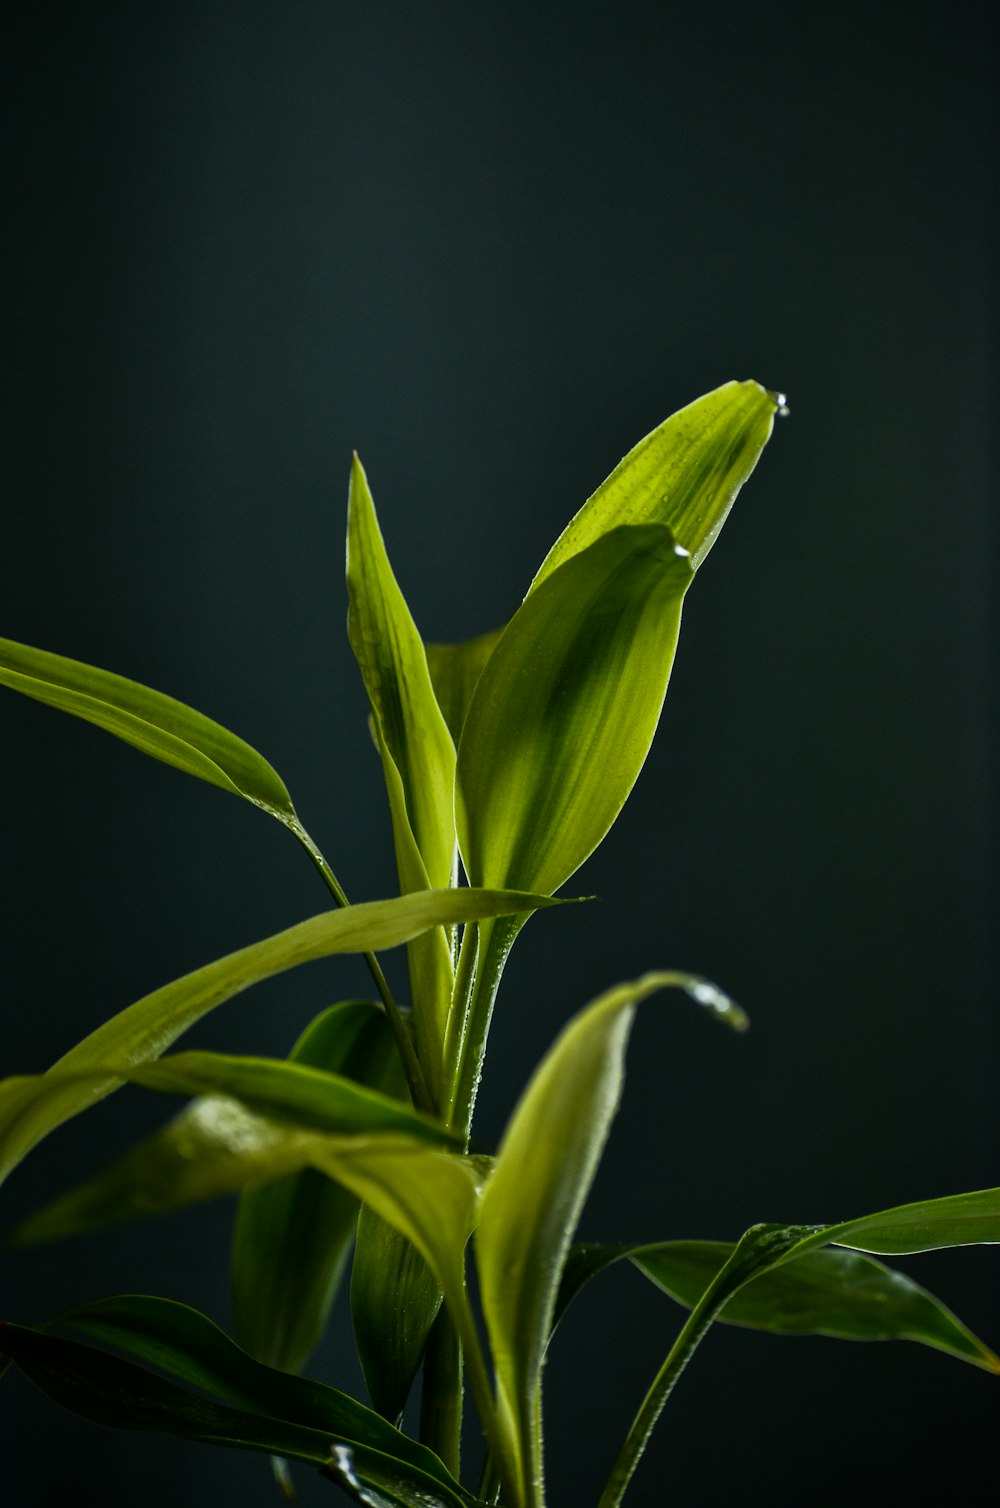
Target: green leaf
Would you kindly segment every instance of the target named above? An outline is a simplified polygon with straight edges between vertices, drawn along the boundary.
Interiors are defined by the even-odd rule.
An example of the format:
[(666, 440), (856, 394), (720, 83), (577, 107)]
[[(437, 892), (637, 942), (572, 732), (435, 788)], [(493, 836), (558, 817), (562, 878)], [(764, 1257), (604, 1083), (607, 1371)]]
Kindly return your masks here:
[(532, 592), (552, 572), (612, 528), (623, 524), (660, 523), (669, 527), (678, 543), (689, 552), (695, 569), (700, 565), (716, 538), (742, 485), (752, 472), (772, 432), (774, 412), (784, 410), (784, 398), (751, 381), (727, 383), (677, 412), (638, 443), (576, 514), (548, 554), (532, 584)]
[[(87, 1419), (109, 1427), (150, 1431), (222, 1446), (262, 1452), (323, 1466), (339, 1444), (329, 1431), (216, 1402), (169, 1381), (132, 1362), (79, 1343), (17, 1325), (0, 1323), (0, 1349), (54, 1401)], [(350, 1485), (358, 1502), (379, 1502), (369, 1491), (386, 1492), (392, 1508), (466, 1508), (472, 1500), (456, 1484), (452, 1487), (415, 1466), (354, 1441), (347, 1441), (343, 1459), (348, 1460), (357, 1487)]]
[[(904, 1254), (955, 1246), (1000, 1242), (1000, 1187), (907, 1204), (825, 1228), (824, 1241), (881, 1254)], [(823, 1244), (818, 1233), (803, 1243), (810, 1247)]]
[[(235, 1227), (232, 1268), (234, 1332), (239, 1343), (257, 1359), (290, 1372), (299, 1370), (322, 1336), (354, 1232), (358, 1213), (356, 1198), (309, 1167), (301, 1172), (242, 1194)], [(324, 1069), (403, 1098), (406, 1084), (384, 1011), (370, 1002), (351, 1000), (331, 1006), (312, 1022), (291, 1051), (292, 1061)]]
[(0, 683), (42, 702), (93, 723), (157, 759), (244, 798), (298, 830), (296, 814), (286, 788), (272, 767), (249, 745), (213, 721), (180, 702), (120, 676), (63, 657), (0, 638)]
[(403, 1411), (425, 1351), (427, 1340), (442, 1301), (442, 1289), (424, 1259), (406, 1237), (363, 1205), (359, 1219), (351, 1282), (351, 1311), (358, 1356), (373, 1405), (387, 1419), (396, 1421)]
[[(998, 1358), (941, 1303), (909, 1277), (857, 1252), (828, 1248), (815, 1251), (758, 1276), (730, 1299), (718, 1316), (722, 1322), (784, 1334), (816, 1333), (839, 1339), (868, 1340), (905, 1339), (925, 1344), (994, 1372), (1000, 1370)], [(713, 1242), (673, 1242), (635, 1250), (631, 1257), (636, 1266), (680, 1303), (692, 1308), (732, 1254), (732, 1245)]]
[[(389, 563), (365, 472), (355, 455), (350, 484), (347, 562), (349, 636), (368, 694), (390, 802), (402, 892), (431, 888), (444, 888), (455, 883), (457, 855), (454, 813), (455, 747), (433, 691), (423, 643)], [(415, 941), (410, 952), (413, 1005), (422, 1061), (433, 1085), (440, 1063), (443, 1025), (452, 986), (451, 942), (442, 930)]]
[(570, 1021), (537, 1069), (512, 1116), (497, 1155), (494, 1173), (483, 1195), (475, 1244), (481, 1299), (495, 1365), (498, 1419), (505, 1459), (500, 1463), (518, 1508), (533, 1508), (541, 1502), (541, 1370), (564, 1261), (620, 1098), (624, 1054), (636, 1007), (649, 994), (667, 987), (679, 987), (734, 1026), (745, 1026), (743, 1014), (708, 982), (677, 973), (657, 973), (608, 991)]
[(524, 601), (501, 637), (478, 682), (463, 731), (458, 760), (457, 807), (463, 861), (471, 883), (522, 884), (547, 894), (559, 888), (599, 844), (619, 813), (645, 760), (660, 714), (675, 650), (683, 596), (693, 576), (690, 563), (661, 524), (614, 529), (560, 568)]
[(331, 1437), (354, 1441), (411, 1464), (446, 1485), (451, 1484), (442, 1464), (428, 1449), (401, 1433), (372, 1411), (338, 1390), (255, 1361), (206, 1316), (187, 1306), (168, 1299), (139, 1295), (122, 1295), (81, 1306), (60, 1317), (56, 1323), (102, 1345), (113, 1346), (137, 1360), (205, 1390), (228, 1403), (325, 1432)]
[(497, 643), (503, 630), (497, 629), (473, 639), (454, 643), (426, 645), (427, 662), (435, 695), (457, 749), (474, 691), (481, 674)]
[[(1000, 1189), (993, 1189), (909, 1204), (835, 1225), (796, 1226), (765, 1224), (754, 1226), (743, 1235), (699, 1298), (645, 1398), (603, 1492), (598, 1508), (618, 1508), (651, 1432), (676, 1382), (714, 1320), (747, 1285), (832, 1244), (885, 1254), (902, 1254), (966, 1244), (1000, 1242)], [(968, 1352), (981, 1344), (969, 1334), (962, 1357), (994, 1370), (990, 1352), (978, 1358)], [(954, 1352), (953, 1344), (940, 1347)]]
[[(46, 1074), (7, 1079), (0, 1084), (0, 1180), (49, 1132), (119, 1087), (124, 1073), (164, 1052), (183, 1032), (217, 1006), (256, 983), (305, 962), (337, 954), (364, 952), (397, 946), (433, 926), (467, 921), (481, 916), (527, 911), (550, 903), (542, 897), (464, 889), (421, 893), (385, 901), (369, 902), (321, 914), (208, 965), (152, 993), (104, 1023), (56, 1063)], [(85, 1075), (97, 1070), (109, 1074), (99, 1082)]]
[[(716, 1316), (719, 1322), (782, 1334), (818, 1334), (846, 1340), (910, 1340), (925, 1344), (994, 1372), (1000, 1369), (998, 1359), (942, 1303), (906, 1275), (851, 1251), (831, 1249), (815, 1251), (760, 1275), (736, 1292)], [(575, 1248), (564, 1271), (555, 1326), (574, 1294), (592, 1277), (614, 1262), (629, 1259), (675, 1301), (693, 1309), (735, 1250), (729, 1242), (675, 1241), (651, 1245)]]
[(179, 1053), (127, 1071), (129, 1081), (159, 1092), (187, 1096), (214, 1094), (232, 1097), (259, 1114), (306, 1127), (345, 1135), (392, 1131), (437, 1143), (460, 1140), (438, 1123), (401, 1100), (338, 1075), (297, 1062), (202, 1052)]

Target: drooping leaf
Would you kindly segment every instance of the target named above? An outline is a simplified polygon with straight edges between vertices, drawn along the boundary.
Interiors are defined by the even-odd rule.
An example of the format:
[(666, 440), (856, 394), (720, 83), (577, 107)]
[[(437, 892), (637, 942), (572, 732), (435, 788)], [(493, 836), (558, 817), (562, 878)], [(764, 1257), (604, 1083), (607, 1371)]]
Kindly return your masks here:
[[(454, 812), (455, 747), (433, 692), (424, 645), (389, 562), (364, 469), (355, 455), (350, 483), (347, 559), (349, 638), (365, 683), (386, 778), (402, 891), (446, 887), (455, 883), (457, 855)], [(441, 1035), (452, 983), (451, 942), (442, 929), (416, 940), (410, 947), (411, 981), (416, 1028), (425, 1070), (434, 1084), (440, 1061)]]
[(497, 629), (472, 639), (459, 642), (426, 645), (427, 662), (436, 697), (457, 749), (471, 700), (480, 676), (503, 630)]
[(263, 1364), (253, 1359), (203, 1313), (169, 1299), (142, 1295), (122, 1295), (80, 1306), (61, 1316), (56, 1323), (100, 1345), (111, 1345), (134, 1359), (201, 1388), (230, 1404), (326, 1432), (330, 1437), (355, 1441), (410, 1464), (449, 1486), (448, 1474), (433, 1453), (391, 1426), (377, 1414), (337, 1389)]
[[(322, 1336), (355, 1229), (359, 1205), (353, 1195), (309, 1167), (301, 1172), (241, 1195), (234, 1235), (232, 1269), (234, 1333), (240, 1344), (259, 1360), (287, 1371), (299, 1371)], [(332, 1005), (311, 1023), (292, 1049), (291, 1061), (327, 1070), (403, 1099), (405, 1080), (384, 1011), (369, 1002), (354, 1000)]]
[[(905, 1254), (955, 1246), (1000, 1242), (1000, 1187), (912, 1203), (861, 1217), (826, 1228), (825, 1241), (878, 1254)], [(808, 1240), (809, 1247), (823, 1244), (817, 1235)]]
[[(150, 1431), (227, 1447), (257, 1451), (323, 1466), (339, 1443), (330, 1431), (224, 1404), (181, 1387), (135, 1363), (83, 1344), (13, 1324), (0, 1323), (0, 1348), (49, 1398), (85, 1418), (108, 1427)], [(348, 1440), (349, 1459), (357, 1486), (353, 1495), (362, 1504), (379, 1501), (370, 1492), (390, 1491), (391, 1508), (467, 1508), (473, 1500), (460, 1489), (406, 1461), (397, 1459), (358, 1442)]]
[(232, 1097), (259, 1114), (306, 1127), (345, 1135), (392, 1131), (437, 1143), (459, 1140), (455, 1135), (402, 1100), (335, 1074), (297, 1062), (202, 1052), (178, 1053), (126, 1071), (129, 1080), (146, 1088), (169, 1094), (188, 1096), (214, 1094)]
[(351, 1311), (358, 1356), (373, 1405), (386, 1419), (397, 1420), (404, 1408), (423, 1357), (427, 1339), (442, 1302), (442, 1289), (425, 1261), (407, 1238), (366, 1207), (361, 1207), (351, 1279)]
[[(716, 1316), (719, 1322), (783, 1334), (817, 1334), (848, 1340), (910, 1340), (925, 1344), (995, 1372), (1000, 1366), (995, 1356), (942, 1303), (906, 1275), (854, 1252), (829, 1248), (815, 1251), (759, 1276), (733, 1295)], [(574, 1249), (565, 1267), (553, 1329), (572, 1298), (589, 1279), (615, 1262), (628, 1259), (680, 1304), (693, 1308), (732, 1254), (733, 1244), (702, 1241), (676, 1241), (620, 1248), (588, 1246)]]
[[(770, 1224), (755, 1225), (741, 1237), (696, 1303), (641, 1406), (600, 1500), (599, 1508), (618, 1508), (651, 1432), (679, 1376), (715, 1319), (747, 1286), (833, 1244), (881, 1254), (903, 1254), (967, 1244), (1000, 1242), (1000, 1188), (905, 1205), (835, 1225), (794, 1226)], [(993, 1369), (985, 1357), (978, 1363)], [(968, 1338), (973, 1348), (980, 1343)], [(966, 1352), (963, 1359), (976, 1360)]]
[(693, 576), (690, 563), (661, 524), (615, 529), (569, 560), (523, 602), (502, 635), (479, 680), (467, 716), (459, 750), (456, 795), (462, 857), (472, 884), (518, 884), (550, 895), (561, 886), (599, 844), (617, 817), (645, 760), (658, 721), (673, 660), (684, 594)]
[(272, 767), (248, 744), (212, 720), (180, 702), (121, 676), (5, 639), (0, 639), (0, 683), (42, 702), (93, 723), (153, 757), (248, 800), (290, 826), (298, 827), (296, 815), (286, 788)]
[(735, 1027), (745, 1026), (743, 1014), (708, 982), (676, 973), (659, 973), (609, 991), (571, 1020), (541, 1063), (516, 1107), (498, 1152), (494, 1171), (483, 1195), (475, 1247), (482, 1303), (495, 1366), (498, 1418), (506, 1461), (501, 1464), (519, 1508), (534, 1508), (541, 1500), (541, 1368), (552, 1323), (563, 1264), (619, 1101), (625, 1049), (637, 1004), (657, 990), (677, 985)]
[[(506, 912), (528, 911), (549, 903), (544, 898), (464, 889), (426, 892), (385, 901), (370, 902), (319, 915), (227, 956), (157, 990), (104, 1023), (42, 1075), (11, 1078), (0, 1084), (0, 1180), (49, 1132), (120, 1086), (119, 1073), (161, 1055), (182, 1033), (212, 1009), (254, 984), (307, 961), (338, 954), (364, 952), (397, 946), (430, 927)], [(98, 1082), (87, 1076), (93, 1070), (108, 1071), (108, 1078)]]
[(784, 396), (769, 392), (753, 381), (727, 383), (677, 412), (638, 443), (575, 515), (548, 554), (532, 584), (533, 592), (552, 571), (611, 529), (622, 524), (659, 523), (670, 527), (676, 541), (688, 551), (697, 570), (719, 533), (738, 492), (754, 468), (772, 432), (774, 413), (783, 410)]

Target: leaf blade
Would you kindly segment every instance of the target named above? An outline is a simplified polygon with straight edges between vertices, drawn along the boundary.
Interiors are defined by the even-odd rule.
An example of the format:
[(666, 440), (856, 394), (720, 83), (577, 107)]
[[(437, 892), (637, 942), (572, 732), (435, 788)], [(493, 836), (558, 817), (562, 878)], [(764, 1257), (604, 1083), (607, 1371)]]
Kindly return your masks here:
[[(357, 1222), (358, 1203), (352, 1194), (310, 1168), (241, 1195), (234, 1231), (231, 1272), (235, 1338), (246, 1350), (260, 1361), (287, 1371), (300, 1371), (325, 1329)], [(405, 1094), (405, 1081), (385, 1013), (370, 1002), (351, 999), (330, 1007), (314, 1020), (292, 1048), (291, 1060), (334, 1072), (402, 1098)]]
[[(89, 1420), (114, 1428), (147, 1430), (211, 1444), (277, 1455), (324, 1467), (331, 1454), (330, 1432), (219, 1403), (181, 1387), (134, 1363), (83, 1344), (5, 1322), (0, 1327), (0, 1349), (54, 1401)], [(389, 1491), (395, 1494), (383, 1500), (398, 1508), (466, 1508), (471, 1500), (456, 1484), (454, 1490), (412, 1465), (352, 1441), (346, 1444), (357, 1486), (353, 1494), (359, 1502), (372, 1501), (366, 1490)]]
[(616, 528), (567, 562), (523, 602), (501, 637), (478, 682), (466, 720), (458, 755), (456, 797), (461, 853), (471, 883), (485, 883), (485, 876), (532, 877), (530, 888), (550, 894), (566, 881), (608, 833), (640, 771), (659, 718), (674, 656), (684, 593), (693, 578), (690, 563), (661, 524)]
[(113, 673), (5, 639), (0, 639), (0, 683), (29, 697), (93, 723), (158, 760), (247, 799), (291, 827), (297, 826), (297, 817), (286, 787), (271, 766), (248, 744), (211, 719), (175, 699)]
[(609, 990), (572, 1019), (541, 1062), (514, 1111), (497, 1154), (494, 1172), (483, 1194), (475, 1242), (482, 1305), (494, 1359), (499, 1423), (511, 1481), (517, 1484), (518, 1504), (533, 1505), (541, 1501), (540, 1391), (542, 1366), (555, 1310), (563, 1264), (620, 1098), (625, 1050), (637, 1004), (658, 990), (677, 986), (739, 1029), (746, 1019), (718, 990), (693, 976), (663, 972)]
[(774, 414), (783, 409), (784, 398), (750, 382), (730, 382), (685, 406), (637, 443), (577, 513), (550, 550), (531, 586), (533, 592), (553, 570), (615, 525), (657, 522), (669, 527), (678, 543), (691, 554), (693, 567), (699, 567), (719, 533), (738, 492), (752, 472), (772, 431)]
[(373, 951), (396, 946), (434, 925), (472, 920), (481, 915), (529, 910), (551, 903), (545, 898), (469, 889), (425, 892), (386, 901), (369, 902), (318, 915), (182, 977), (143, 998), (103, 1024), (59, 1060), (46, 1074), (5, 1080), (0, 1086), (0, 1179), (6, 1176), (40, 1139), (120, 1085), (120, 1078), (110, 1077), (101, 1088), (90, 1081), (82, 1087), (77, 1077), (81, 1070), (129, 1068), (159, 1055), (196, 1020), (253, 984), (305, 962), (341, 953)]

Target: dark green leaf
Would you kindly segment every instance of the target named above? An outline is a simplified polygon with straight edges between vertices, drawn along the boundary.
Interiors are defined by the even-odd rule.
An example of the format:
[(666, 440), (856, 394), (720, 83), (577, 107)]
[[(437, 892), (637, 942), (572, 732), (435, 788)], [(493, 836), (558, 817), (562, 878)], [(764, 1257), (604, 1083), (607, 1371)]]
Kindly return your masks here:
[(556, 568), (612, 528), (622, 524), (661, 523), (670, 528), (677, 542), (691, 554), (693, 567), (697, 569), (714, 542), (743, 483), (747, 480), (770, 436), (775, 412), (783, 409), (784, 396), (767, 391), (754, 381), (730, 382), (681, 409), (638, 443), (576, 514), (548, 554), (533, 583), (532, 591)]
[[(39, 1141), (64, 1122), (121, 1086), (121, 1073), (159, 1056), (188, 1028), (214, 1008), (254, 984), (303, 963), (331, 955), (374, 951), (399, 945), (431, 927), (471, 920), (482, 916), (528, 911), (549, 903), (545, 898), (462, 889), (427, 892), (362, 904), (322, 914), (225, 957), (155, 991), (106, 1022), (64, 1056), (46, 1074), (7, 1079), (0, 1084), (0, 1178), (4, 1177)], [(108, 1071), (108, 1077), (99, 1083), (88, 1076), (94, 1071)]]
[[(89, 1420), (113, 1428), (146, 1430), (213, 1444), (274, 1454), (320, 1466), (324, 1465), (339, 1442), (326, 1430), (222, 1404), (180, 1387), (134, 1363), (78, 1343), (9, 1323), (0, 1325), (0, 1349), (54, 1401)], [(381, 1492), (387, 1482), (396, 1494), (392, 1508), (467, 1508), (469, 1495), (415, 1466), (348, 1439), (351, 1466), (361, 1491), (371, 1486)]]
[(381, 1417), (339, 1390), (256, 1362), (207, 1317), (186, 1305), (153, 1296), (124, 1295), (83, 1305), (60, 1317), (57, 1323), (101, 1345), (109, 1345), (123, 1351), (136, 1360), (203, 1389), (227, 1403), (326, 1432), (331, 1437), (358, 1442), (410, 1464), (448, 1485), (449, 1477), (435, 1454), (394, 1428)]
[(351, 1281), (351, 1312), (359, 1360), (374, 1407), (389, 1420), (399, 1419), (422, 1360), (429, 1333), (442, 1303), (442, 1290), (425, 1262), (408, 1239), (364, 1206), (360, 1214)]
[[(839, 1339), (874, 1340), (904, 1339), (920, 1342), (995, 1372), (1000, 1366), (995, 1356), (939, 1301), (906, 1275), (852, 1251), (819, 1249), (759, 1276), (735, 1293), (716, 1316), (720, 1322), (784, 1334), (820, 1334)], [(671, 1297), (692, 1309), (735, 1251), (731, 1243), (680, 1241), (630, 1247), (575, 1247), (564, 1270), (555, 1325), (573, 1297), (588, 1280), (613, 1262), (629, 1259)]]
[(558, 569), (522, 604), (501, 637), (478, 682), (463, 730), (458, 759), (457, 806), (462, 857), (471, 883), (518, 884), (549, 894), (558, 889), (600, 843), (619, 813), (645, 760), (660, 714), (675, 650), (683, 596), (692, 578), (691, 563), (660, 524), (615, 529)]
[(243, 797), (295, 828), (299, 824), (286, 788), (272, 767), (250, 746), (218, 724), (180, 702), (120, 676), (37, 649), (0, 638), (0, 683), (42, 702), (85, 719), (157, 759)]
[[(239, 1343), (259, 1360), (292, 1372), (299, 1370), (321, 1337), (355, 1229), (358, 1205), (353, 1195), (309, 1167), (296, 1174), (242, 1194), (234, 1235), (232, 1274), (234, 1332)], [(308, 1027), (291, 1052), (292, 1061), (333, 1072), (401, 1098), (405, 1097), (405, 1081), (386, 1016), (380, 1007), (364, 1001), (344, 1001), (327, 1009)]]

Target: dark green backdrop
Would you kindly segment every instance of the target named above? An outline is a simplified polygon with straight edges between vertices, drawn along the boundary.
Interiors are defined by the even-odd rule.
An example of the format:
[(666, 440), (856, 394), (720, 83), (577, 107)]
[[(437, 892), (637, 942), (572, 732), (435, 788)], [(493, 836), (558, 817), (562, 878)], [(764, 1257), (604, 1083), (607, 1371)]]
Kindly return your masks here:
[[(568, 1014), (607, 984), (656, 966), (693, 967), (733, 990), (754, 1018), (749, 1038), (729, 1038), (677, 1004), (646, 1007), (633, 1043), (626, 1102), (583, 1228), (590, 1238), (732, 1237), (755, 1219), (837, 1220), (897, 1202), (1000, 1182), (994, 1104), (997, 1035), (989, 962), (988, 342), (990, 90), (985, 7), (880, 4), (801, 7), (212, 1), (36, 8), (9, 51), (7, 151), (9, 394), (0, 632), (147, 680), (226, 722), (270, 757), (355, 898), (391, 893), (388, 833), (362, 696), (343, 630), (342, 536), (350, 449), (365, 459), (398, 576), (427, 638), (462, 638), (507, 618), (563, 522), (632, 443), (675, 407), (734, 376), (786, 389), (791, 407), (692, 595), (662, 728), (630, 807), (575, 885), (602, 902), (535, 920), (515, 952), (482, 1101), (481, 1134), (495, 1136), (530, 1068)], [(176, 974), (324, 907), (324, 893), (288, 836), (254, 812), (54, 713), (2, 693), (5, 1072), (39, 1070), (103, 1017)], [(717, 1504), (824, 1482), (862, 1502), (930, 1480), (938, 1464), (992, 1459), (996, 1385), (930, 1352), (716, 1331), (689, 1370), (634, 1490), (634, 1508), (674, 1503)], [(107, 1507), (275, 1502), (263, 1461), (78, 1428), (13, 1377), (0, 1390), (15, 1508), (68, 1502), (96, 1483)], [(553, 1508), (587, 1504), (679, 1319), (671, 1304), (622, 1271), (579, 1303), (547, 1371)], [(30, 1321), (113, 1290), (164, 1291), (226, 1320), (227, 1210), (217, 1209), (3, 1259), (3, 1311)], [(189, 1042), (282, 1053), (311, 1013), (366, 984), (350, 962), (314, 968), (229, 1005)], [(165, 1107), (129, 1090), (52, 1139), (11, 1179), (5, 1222), (96, 1166)], [(998, 1345), (996, 1256), (987, 1250), (908, 1264)], [(342, 1326), (316, 1365), (336, 1377), (348, 1336)], [(333, 1492), (301, 1474), (307, 1505)]]

